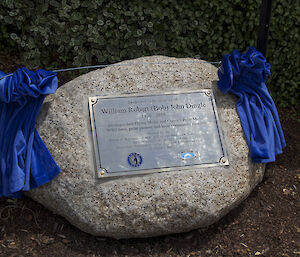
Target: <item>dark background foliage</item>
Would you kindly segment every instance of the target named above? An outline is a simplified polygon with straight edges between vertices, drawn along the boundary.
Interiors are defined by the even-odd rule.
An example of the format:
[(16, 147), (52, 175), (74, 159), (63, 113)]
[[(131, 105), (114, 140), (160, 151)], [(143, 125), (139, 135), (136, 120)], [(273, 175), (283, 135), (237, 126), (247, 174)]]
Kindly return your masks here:
[[(23, 65), (30, 69), (40, 67), (48, 69), (104, 63), (113, 63), (123, 60), (144, 56), (158, 54), (181, 57), (199, 57), (208, 61), (220, 60), (225, 53), (229, 53), (236, 49), (243, 51), (247, 50), (250, 45), (256, 45), (261, 0), (231, 0), (227, 1), (219, 0), (150, 0), (144, 1), (134, 0), (130, 1), (114, 0), (34, 0), (1, 0), (0, 5), (0, 51), (11, 52), (22, 55)], [(299, 2), (292, 0), (274, 0), (267, 59), (272, 64), (272, 75), (268, 82), (269, 88), (276, 102), (283, 106), (296, 106), (299, 101), (299, 83), (300, 78), (299, 43), (300, 11)]]

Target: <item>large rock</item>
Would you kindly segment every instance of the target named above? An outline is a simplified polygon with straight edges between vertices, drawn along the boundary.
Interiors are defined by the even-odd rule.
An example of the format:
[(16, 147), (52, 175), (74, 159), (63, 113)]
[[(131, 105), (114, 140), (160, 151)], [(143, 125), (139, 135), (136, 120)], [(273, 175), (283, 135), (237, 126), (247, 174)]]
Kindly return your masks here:
[[(251, 191), (262, 179), (264, 172), (264, 166), (251, 163), (249, 152), (235, 106), (236, 99), (232, 96), (221, 94), (216, 87), (217, 69), (208, 63), (195, 62), (191, 63), (191, 59), (180, 59), (158, 56), (154, 56), (123, 62), (125, 64), (134, 64), (129, 66), (112, 66), (85, 74), (59, 88), (56, 94), (47, 97), (37, 122), (38, 131), (63, 172), (51, 182), (38, 189), (30, 191), (28, 195), (53, 211), (63, 216), (73, 224), (82, 230), (94, 235), (118, 238), (146, 237), (187, 231), (212, 224), (226, 214), (248, 196)], [(230, 165), (226, 167), (194, 168), (188, 171), (177, 171), (106, 180), (95, 179), (94, 154), (89, 125), (88, 96), (103, 94), (118, 94), (134, 92), (184, 90), (208, 88), (213, 87), (220, 120), (226, 141)], [(176, 64), (153, 64), (161, 62), (179, 62)], [(152, 64), (144, 65), (140, 62), (151, 62)]]

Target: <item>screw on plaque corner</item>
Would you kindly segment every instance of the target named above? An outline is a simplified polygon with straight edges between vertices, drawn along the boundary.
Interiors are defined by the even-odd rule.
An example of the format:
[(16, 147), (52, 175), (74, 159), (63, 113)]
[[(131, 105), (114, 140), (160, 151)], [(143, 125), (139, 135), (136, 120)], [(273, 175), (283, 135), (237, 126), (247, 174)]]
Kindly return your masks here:
[(97, 102), (97, 98), (93, 97), (91, 97), (90, 100), (91, 104), (96, 104)]
[(100, 177), (106, 174), (107, 172), (107, 170), (103, 168), (99, 170), (99, 175)]
[(206, 91), (205, 93), (209, 98), (211, 96), (211, 92), (210, 91)]
[(225, 164), (228, 162), (226, 158), (222, 157), (220, 160), (220, 163)]

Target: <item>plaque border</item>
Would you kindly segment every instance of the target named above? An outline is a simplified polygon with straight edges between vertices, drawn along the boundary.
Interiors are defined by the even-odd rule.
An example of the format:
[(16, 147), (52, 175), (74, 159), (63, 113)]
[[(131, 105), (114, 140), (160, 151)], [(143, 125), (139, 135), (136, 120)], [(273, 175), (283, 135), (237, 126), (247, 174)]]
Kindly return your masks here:
[[(160, 92), (156, 91), (143, 93), (129, 93), (116, 95), (112, 94), (108, 95), (102, 95), (92, 96), (88, 98), (88, 102), (90, 119), (90, 126), (92, 135), (94, 155), (94, 162), (96, 166), (95, 171), (97, 178), (104, 178), (126, 176), (141, 175), (146, 174), (166, 172), (177, 170), (178, 171), (184, 171), (191, 170), (199, 168), (203, 168), (219, 166), (228, 166), (229, 162), (228, 157), (224, 135), (220, 125), (215, 98), (212, 89), (197, 89), (199, 90), (172, 91)], [(149, 96), (167, 95), (186, 94), (190, 94), (192, 93), (203, 93), (210, 97), (214, 113), (215, 119), (220, 141), (223, 154), (219, 161), (220, 162), (210, 163), (197, 164), (182, 166), (178, 166), (159, 168), (141, 170), (137, 170), (108, 173), (104, 167), (101, 167), (101, 160), (99, 142), (97, 139), (97, 132), (95, 122), (95, 118), (93, 106), (101, 99), (118, 98)]]

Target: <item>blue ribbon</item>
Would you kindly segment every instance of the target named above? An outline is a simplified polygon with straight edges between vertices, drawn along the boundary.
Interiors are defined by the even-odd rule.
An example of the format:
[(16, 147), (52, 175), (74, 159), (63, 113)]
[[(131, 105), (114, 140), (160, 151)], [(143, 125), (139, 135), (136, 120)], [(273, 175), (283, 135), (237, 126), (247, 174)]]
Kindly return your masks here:
[(235, 49), (231, 55), (227, 54), (223, 57), (221, 66), (218, 71), (219, 80), (218, 85), (219, 89), (224, 93), (230, 92), (239, 97), (236, 105), (243, 129), (253, 162), (259, 163), (274, 162), (276, 154), (281, 154), (283, 149), (286, 145), (277, 110), (275, 105), (269, 93), (265, 84), (267, 76), (270, 75), (270, 65), (262, 54), (251, 46), (246, 53), (240, 53)]
[[(53, 159), (47, 148), (40, 137), (35, 127), (36, 119), (46, 95), (55, 93), (57, 88), (57, 80), (56, 73), (50, 71), (40, 70), (36, 72), (29, 71), (25, 68), (21, 68), (14, 72), (12, 76), (7, 77), (0, 80), (0, 196), (13, 197), (20, 197), (23, 192), (40, 186), (54, 178), (60, 171), (60, 169)], [(7, 75), (0, 71), (0, 77)]]

